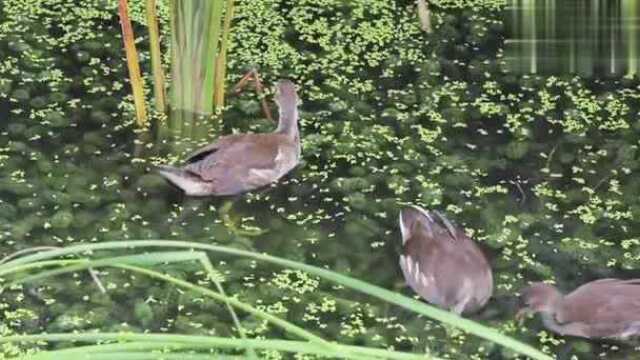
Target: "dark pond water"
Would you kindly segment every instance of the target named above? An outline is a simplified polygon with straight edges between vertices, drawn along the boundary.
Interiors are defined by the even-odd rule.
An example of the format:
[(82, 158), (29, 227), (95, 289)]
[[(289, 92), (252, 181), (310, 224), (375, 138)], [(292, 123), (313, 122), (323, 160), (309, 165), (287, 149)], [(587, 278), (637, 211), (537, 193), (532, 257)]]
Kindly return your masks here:
[(510, 0), (505, 10), (505, 23), (506, 27), (505, 56), (511, 70), (521, 73), (556, 74), (574, 73), (583, 76), (633, 75), (638, 73), (640, 41), (640, 29), (638, 25), (640, 17), (640, 6), (636, 0), (624, 0), (610, 1), (600, 0), (582, 1), (566, 0), (558, 1), (552, 0), (542, 1)]
[[(520, 327), (513, 320), (516, 292), (530, 281), (555, 280), (564, 291), (599, 277), (639, 277), (640, 251), (640, 210), (638, 78), (587, 79), (564, 75), (552, 77), (518, 75), (509, 71), (505, 30), (513, 20), (491, 4), (458, 8), (446, 1), (434, 11), (434, 33), (422, 34), (411, 2), (331, 2), (322, 7), (311, 1), (239, 1), (229, 73), (235, 81), (249, 64), (258, 65), (268, 84), (287, 76), (301, 85), (303, 163), (275, 187), (243, 196), (232, 203), (226, 221), (221, 213), (225, 199), (187, 199), (152, 171), (154, 163), (180, 161), (189, 150), (220, 135), (240, 131), (269, 132), (274, 126), (262, 117), (257, 99), (249, 93), (230, 99), (223, 121), (173, 129), (187, 137), (176, 139), (135, 128), (114, 3), (95, 1), (83, 7), (61, 0), (29, 6), (3, 1), (0, 14), (0, 167), (0, 252), (5, 255), (31, 246), (56, 246), (131, 239), (178, 239), (219, 244), (260, 251), (333, 269), (408, 295), (397, 261), (401, 242), (396, 216), (402, 205), (411, 203), (442, 211), (483, 245), (491, 255), (496, 287), (494, 299), (476, 320), (565, 359), (629, 359), (635, 344), (603, 343), (551, 336), (537, 318)], [(394, 347), (406, 351), (428, 351), (455, 359), (511, 359), (515, 355), (482, 340), (445, 331), (439, 324), (299, 273), (241, 259), (212, 256), (213, 264), (226, 275), (226, 291), (331, 339), (353, 344)], [(100, 293), (85, 272), (2, 294), (3, 308), (29, 310), (3, 326), (3, 331), (35, 333), (99, 329), (231, 335), (231, 320), (223, 306), (167, 285), (111, 268), (100, 273), (108, 293)], [(252, 336), (282, 337), (282, 333), (248, 316), (241, 317)], [(161, 267), (170, 274), (200, 280), (196, 264)], [(146, 41), (140, 41), (144, 71), (149, 70)], [(145, 27), (138, 25), (135, 32), (146, 40)]]

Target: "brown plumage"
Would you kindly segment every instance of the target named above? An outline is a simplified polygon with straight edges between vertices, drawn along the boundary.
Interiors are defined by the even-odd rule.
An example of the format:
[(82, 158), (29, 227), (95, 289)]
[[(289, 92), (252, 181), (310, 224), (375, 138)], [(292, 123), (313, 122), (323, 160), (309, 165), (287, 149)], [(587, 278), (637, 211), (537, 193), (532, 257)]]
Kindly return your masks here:
[(561, 335), (568, 335), (589, 338), (616, 338), (623, 339), (632, 336), (640, 335), (640, 279), (625, 280), (613, 279), (602, 279), (582, 285), (564, 297), (553, 285), (538, 282), (532, 284), (523, 290), (521, 298), (524, 307), (519, 311), (517, 317), (521, 317), (527, 313), (541, 313), (544, 324), (549, 329)]
[(238, 134), (220, 137), (217, 141), (198, 150), (187, 159), (187, 164), (180, 168), (169, 166), (160, 166), (158, 172), (190, 196), (225, 195), (234, 195), (262, 187), (279, 179), (295, 167), (298, 163), (301, 151), (298, 127), (297, 94), (294, 84), (290, 81), (284, 80), (278, 83), (275, 99), (279, 106), (280, 114), (278, 127), (274, 132), (265, 134)]
[(416, 206), (403, 209), (400, 213), (400, 225), (403, 242), (403, 253), (400, 257), (400, 266), (408, 285), (428, 302), (459, 314), (477, 311), (486, 304), (493, 291), (492, 271), (484, 255), (474, 242), (463, 231), (458, 229), (442, 215), (437, 212), (430, 212)]

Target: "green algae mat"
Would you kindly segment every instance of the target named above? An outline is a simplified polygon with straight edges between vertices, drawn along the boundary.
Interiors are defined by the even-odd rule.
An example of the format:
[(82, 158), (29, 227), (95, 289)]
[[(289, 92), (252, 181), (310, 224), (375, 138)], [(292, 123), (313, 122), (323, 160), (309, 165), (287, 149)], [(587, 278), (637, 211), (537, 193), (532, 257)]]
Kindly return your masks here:
[[(275, 186), (232, 200), (187, 198), (152, 171), (157, 164), (182, 161), (188, 152), (222, 134), (271, 131), (274, 125), (262, 114), (259, 98), (249, 91), (227, 99), (223, 113), (194, 124), (179, 124), (150, 110), (150, 128), (137, 127), (115, 0), (5, 0), (0, 3), (0, 258), (31, 247), (82, 249), (80, 253), (49, 260), (77, 268), (71, 272), (18, 284), (9, 276), (0, 276), (0, 336), (26, 340), (25, 336), (43, 335), (39, 342), (2, 342), (0, 358), (49, 358), (44, 351), (66, 351), (64, 359), (83, 358), (70, 347), (106, 342), (124, 357), (136, 351), (140, 359), (265, 358), (391, 358), (390, 352), (444, 359), (524, 359), (514, 350), (419, 313), (389, 301), (354, 289), (305, 269), (207, 250), (206, 257), (191, 256), (185, 248), (151, 259), (137, 257), (156, 249), (100, 246), (131, 241), (186, 241), (276, 257), (343, 274), (405, 297), (418, 299), (405, 283), (398, 262), (401, 246), (398, 210), (407, 203), (440, 210), (485, 248), (494, 271), (495, 294), (486, 308), (469, 319), (552, 356), (564, 359), (628, 359), (638, 350), (634, 342), (594, 342), (551, 334), (538, 318), (516, 323), (517, 293), (531, 281), (553, 280), (565, 292), (598, 277), (637, 278), (640, 261), (639, 132), (640, 82), (634, 74), (584, 78), (569, 73), (548, 76), (511, 73), (505, 54), (505, 1), (434, 1), (431, 5), (432, 33), (421, 31), (414, 1), (237, 0), (228, 52), (227, 84), (234, 84), (248, 69), (257, 68), (268, 87), (281, 78), (293, 79), (300, 88), (302, 164)], [(129, 3), (149, 105), (152, 101), (151, 63), (143, 0)], [(161, 34), (170, 28), (169, 1), (157, 1)], [(196, 339), (189, 355), (173, 356), (170, 351), (184, 349), (183, 335)], [(214, 290), (220, 284), (226, 296), (215, 298), (186, 283)], [(170, 39), (163, 35), (160, 46), (168, 69)], [(339, 343), (303, 343), (303, 334)], [(141, 352), (159, 349), (153, 342), (164, 342), (165, 354)], [(112, 259), (113, 263), (83, 263), (84, 259)], [(229, 303), (249, 306), (230, 313)], [(78, 338), (48, 336), (44, 334), (76, 334)], [(116, 359), (112, 353), (90, 357)], [(273, 317), (285, 320), (288, 325), (268, 320)], [(136, 337), (147, 331), (157, 337)]]

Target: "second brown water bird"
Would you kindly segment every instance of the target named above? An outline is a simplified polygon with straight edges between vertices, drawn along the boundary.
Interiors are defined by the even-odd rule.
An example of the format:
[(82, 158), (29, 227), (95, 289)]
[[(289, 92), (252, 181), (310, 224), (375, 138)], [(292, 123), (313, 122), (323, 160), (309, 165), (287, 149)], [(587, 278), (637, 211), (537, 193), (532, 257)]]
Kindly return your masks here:
[(438, 212), (427, 211), (417, 206), (412, 206), (401, 210), (399, 218), (403, 244), (403, 253), (400, 257), (400, 266), (407, 283), (413, 290), (430, 303), (449, 310), (457, 314), (475, 312), (486, 304), (493, 292), (493, 278), (491, 269), (486, 258), (475, 242)]
[(237, 134), (220, 137), (216, 142), (198, 150), (187, 159), (187, 164), (179, 168), (171, 166), (159, 166), (159, 173), (190, 196), (224, 196), (235, 195), (265, 186), (279, 179), (290, 171), (298, 164), (301, 153), (300, 139), (298, 127), (298, 95), (294, 84), (288, 80), (282, 80), (277, 84), (275, 100), (279, 107), (279, 121), (277, 129), (273, 133), (261, 134)]
[(560, 293), (555, 286), (540, 282), (532, 284), (523, 290), (521, 298), (524, 307), (517, 313), (517, 318), (521, 318), (527, 313), (541, 313), (544, 325), (550, 330), (562, 335), (568, 335), (589, 338), (613, 338), (622, 339), (640, 335), (640, 279), (627, 280), (611, 279), (602, 279), (584, 284), (566, 296)]

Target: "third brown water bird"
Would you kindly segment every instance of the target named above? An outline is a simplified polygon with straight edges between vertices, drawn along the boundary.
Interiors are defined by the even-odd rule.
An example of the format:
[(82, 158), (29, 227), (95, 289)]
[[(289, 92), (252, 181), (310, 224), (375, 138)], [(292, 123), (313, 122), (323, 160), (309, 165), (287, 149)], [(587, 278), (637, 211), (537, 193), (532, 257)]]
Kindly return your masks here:
[(640, 335), (640, 279), (625, 280), (613, 279), (602, 279), (584, 284), (564, 297), (555, 286), (541, 282), (533, 283), (522, 291), (521, 300), (524, 306), (515, 317), (520, 319), (527, 313), (541, 313), (544, 325), (550, 330), (562, 335), (567, 335), (588, 338), (612, 338), (623, 339), (633, 336)]
[(179, 168), (164, 165), (159, 167), (159, 173), (190, 196), (224, 196), (235, 195), (265, 186), (279, 179), (294, 168), (298, 164), (301, 153), (300, 139), (298, 127), (298, 95), (294, 84), (288, 80), (282, 80), (277, 84), (275, 100), (279, 107), (279, 120), (277, 129), (273, 133), (261, 134), (237, 134), (220, 137), (216, 142), (198, 150), (187, 159), (187, 164)]
[(403, 244), (403, 253), (400, 257), (400, 266), (408, 285), (417, 293), (429, 302), (458, 314), (477, 311), (484, 306), (492, 294), (493, 288), (492, 271), (486, 258), (475, 242), (438, 212), (427, 211), (417, 206), (411, 206), (400, 211), (400, 226)]

